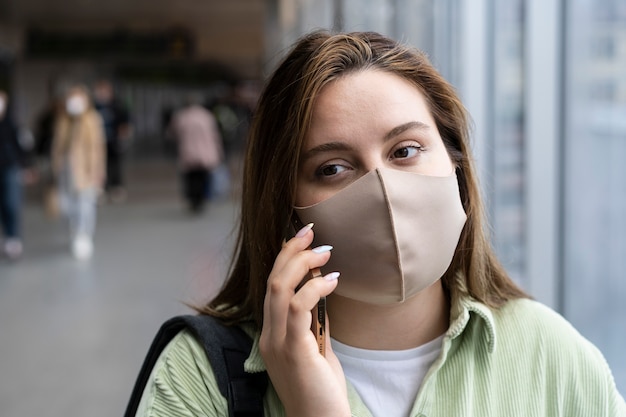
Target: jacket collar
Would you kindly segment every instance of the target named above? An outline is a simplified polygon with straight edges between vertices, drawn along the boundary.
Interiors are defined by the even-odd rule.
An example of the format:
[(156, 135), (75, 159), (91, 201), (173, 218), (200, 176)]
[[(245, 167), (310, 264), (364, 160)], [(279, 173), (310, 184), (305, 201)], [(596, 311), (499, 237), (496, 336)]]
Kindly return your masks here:
[(496, 331), (495, 322), (492, 310), (486, 305), (468, 296), (460, 298), (457, 302), (453, 304), (451, 311), (450, 327), (446, 333), (446, 336), (451, 339), (455, 339), (464, 332), (473, 316), (477, 320), (482, 320), (484, 323), (484, 333), (482, 338), (487, 346), (487, 352), (492, 353), (496, 347)]
[[(446, 333), (446, 337), (450, 339), (455, 339), (462, 334), (467, 327), (471, 320), (482, 320), (484, 323), (484, 334), (482, 338), (487, 346), (487, 352), (492, 353), (496, 347), (496, 333), (494, 317), (492, 312), (488, 306), (475, 300), (468, 296), (464, 296), (453, 302), (451, 313), (450, 325)], [(266, 371), (266, 367), (259, 349), (259, 344), (260, 332), (256, 331), (253, 323), (245, 323), (241, 326), (245, 332), (253, 338), (253, 345), (249, 356), (244, 364), (245, 372), (254, 373)]]

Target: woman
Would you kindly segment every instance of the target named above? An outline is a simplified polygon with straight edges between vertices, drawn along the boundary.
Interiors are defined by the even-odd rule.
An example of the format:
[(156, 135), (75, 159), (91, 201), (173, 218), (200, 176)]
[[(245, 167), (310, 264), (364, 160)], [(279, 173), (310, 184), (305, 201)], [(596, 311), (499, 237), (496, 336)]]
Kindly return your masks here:
[[(226, 286), (201, 312), (245, 328), (256, 338), (245, 370), (269, 372), (270, 385), (264, 398), (265, 415), (310, 416), (617, 416), (626, 414), (626, 408), (601, 354), (560, 316), (530, 299), (511, 281), (497, 261), (487, 239), (478, 185), (470, 154), (467, 115), (452, 87), (441, 77), (421, 53), (374, 33), (329, 34), (318, 31), (300, 40), (272, 76), (261, 97), (252, 128), (245, 166), (240, 230), (236, 257)], [(198, 342), (185, 330), (170, 342), (153, 369), (138, 416), (185, 415), (228, 416), (226, 400), (219, 394), (211, 368)], [(329, 309), (326, 355), (320, 355), (315, 338), (310, 331), (311, 311), (325, 295)], [(296, 217), (306, 224), (291, 239), (287, 232)], [(322, 268), (323, 277), (301, 282), (314, 268)]]
[(193, 213), (199, 213), (203, 211), (207, 197), (207, 192), (210, 188), (212, 173), (223, 161), (222, 141), (214, 115), (200, 104), (201, 98), (190, 94), (186, 101), (186, 105), (174, 114), (169, 128), (173, 136), (178, 143), (178, 161), (182, 176), (184, 191), (184, 196), (187, 201), (189, 210)]
[(61, 205), (69, 223), (72, 254), (79, 259), (89, 259), (93, 251), (93, 237), (96, 221), (96, 204), (98, 195), (104, 183), (105, 175), (105, 142), (102, 120), (91, 104), (87, 90), (80, 85), (68, 89), (65, 100), (65, 108), (57, 118), (52, 147), (52, 170), (59, 189)]
[[(2, 250), (9, 259), (15, 260), (21, 256), (23, 251), (23, 245), (21, 237), (21, 222), (20, 217), (22, 202), (22, 169), (29, 165), (28, 153), (21, 145), (18, 138), (18, 130), (8, 111), (9, 103), (9, 95), (4, 91), (0, 90), (0, 222), (4, 237)], [(31, 171), (24, 171), (25, 177), (31, 176)]]

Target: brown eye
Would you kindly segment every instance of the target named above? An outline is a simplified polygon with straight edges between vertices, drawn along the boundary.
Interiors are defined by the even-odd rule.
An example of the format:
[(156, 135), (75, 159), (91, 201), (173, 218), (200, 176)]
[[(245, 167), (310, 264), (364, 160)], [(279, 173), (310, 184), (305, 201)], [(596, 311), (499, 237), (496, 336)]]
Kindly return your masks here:
[(329, 165), (331, 166), (327, 166), (323, 167), (321, 171), (322, 175), (328, 176), (336, 174), (338, 171), (338, 169), (336, 165)]
[(421, 147), (412, 145), (410, 146), (404, 146), (399, 148), (394, 151), (392, 155), (392, 159), (404, 159), (413, 157), (417, 155), (417, 153), (421, 151)]
[(331, 177), (336, 175), (339, 174), (347, 169), (346, 167), (338, 164), (329, 164), (327, 165), (321, 166), (316, 172), (316, 176), (319, 177)]
[(394, 158), (405, 158), (409, 156), (409, 149), (405, 147), (399, 149), (394, 152)]

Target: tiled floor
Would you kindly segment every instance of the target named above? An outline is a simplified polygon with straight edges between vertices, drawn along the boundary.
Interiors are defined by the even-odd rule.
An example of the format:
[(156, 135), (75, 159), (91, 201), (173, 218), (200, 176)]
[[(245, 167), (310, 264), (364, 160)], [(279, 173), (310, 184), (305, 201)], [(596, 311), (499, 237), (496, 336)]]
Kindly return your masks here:
[(120, 205), (101, 205), (99, 210), (94, 257), (88, 261), (76, 261), (69, 255), (63, 221), (49, 221), (31, 198), (24, 215), (25, 255), (17, 264), (0, 261), (0, 415), (7, 417), (45, 416), (50, 417), (73, 416), (108, 417), (122, 414), (134, 380), (150, 342), (161, 322), (172, 315), (190, 311), (185, 302), (201, 303), (212, 295), (221, 283), (233, 238), (231, 233), (235, 214), (235, 205), (228, 198), (218, 201), (199, 217), (188, 216), (178, 198), (178, 185), (175, 168), (169, 161), (138, 162), (129, 173), (130, 192), (128, 201)]

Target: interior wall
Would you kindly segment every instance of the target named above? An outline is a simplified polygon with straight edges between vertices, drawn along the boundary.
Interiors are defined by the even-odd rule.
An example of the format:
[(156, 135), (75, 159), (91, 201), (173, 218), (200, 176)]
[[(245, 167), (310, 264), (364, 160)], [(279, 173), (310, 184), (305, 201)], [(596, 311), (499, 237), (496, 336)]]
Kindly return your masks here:
[(117, 28), (123, 28), (136, 31), (161, 30), (165, 28), (177, 26), (186, 28), (193, 33), (196, 40), (195, 59), (214, 59), (239, 68), (247, 77), (258, 76), (264, 53), (264, 29), (266, 4), (264, 0), (212, 1), (182, 0), (135, 0), (131, 2), (123, 0), (96, 1), (88, 0), (28, 0), (13, 1), (9, 0), (0, 0), (0, 10), (5, 10), (0, 20), (5, 25), (9, 25), (20, 30), (33, 27), (71, 31), (99, 31)]
[[(191, 34), (193, 48), (191, 55), (177, 61), (184, 66), (186, 62), (212, 62), (232, 71), (236, 78), (246, 80), (262, 80), (267, 53), (265, 40), (267, 0), (238, 0), (234, 1), (196, 0), (109, 0), (105, 1), (85, 0), (0, 0), (0, 59), (11, 62), (10, 88), (13, 93), (14, 116), (22, 128), (35, 131), (37, 118), (58, 88), (53, 85), (74, 82), (90, 83), (98, 77), (114, 71), (116, 65), (130, 62), (148, 67), (163, 62), (168, 62), (168, 58), (118, 57), (30, 57), (26, 49), (28, 30), (35, 28), (56, 33), (74, 33), (78, 36), (91, 33), (106, 34), (118, 29), (137, 34), (162, 32), (170, 28), (181, 28)], [(146, 83), (142, 81), (126, 81), (122, 86), (125, 91), (143, 91), (141, 97), (150, 96), (152, 90), (156, 91), (173, 90), (171, 86)], [(159, 118), (155, 115), (142, 113), (136, 122), (143, 124)], [(173, 87), (183, 95), (186, 87)], [(155, 125), (147, 131), (154, 131), (159, 127)]]

